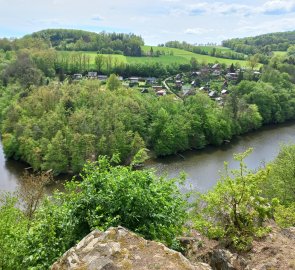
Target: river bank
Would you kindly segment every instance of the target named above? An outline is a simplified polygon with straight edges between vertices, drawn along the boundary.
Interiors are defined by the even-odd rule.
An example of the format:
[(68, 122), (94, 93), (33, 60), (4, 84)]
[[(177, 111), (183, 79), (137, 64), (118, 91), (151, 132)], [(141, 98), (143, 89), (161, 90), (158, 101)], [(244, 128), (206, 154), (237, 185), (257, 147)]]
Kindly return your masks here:
[(230, 168), (238, 168), (238, 163), (233, 160), (233, 154), (242, 152), (251, 147), (254, 149), (251, 155), (244, 160), (249, 169), (255, 170), (274, 159), (278, 153), (282, 144), (295, 144), (295, 121), (277, 125), (265, 126), (258, 130), (239, 136), (234, 137), (230, 143), (222, 145), (218, 147), (210, 146), (200, 150), (192, 150), (183, 152), (180, 156), (176, 155), (158, 159), (150, 160), (146, 166), (148, 168), (154, 168), (160, 174), (166, 174), (170, 177), (174, 177), (178, 175), (182, 172), (186, 172), (187, 180), (184, 190), (192, 189), (204, 192), (213, 187), (223, 171), (224, 167), (224, 162), (228, 162)]
[[(248, 167), (254, 170), (275, 158), (279, 151), (281, 143), (295, 143), (295, 122), (288, 123), (272, 126), (266, 126), (256, 131), (233, 138), (231, 142), (218, 147), (208, 146), (201, 150), (194, 150), (183, 152), (180, 156), (176, 155), (163, 158), (153, 159), (148, 161), (145, 166), (147, 168), (153, 168), (160, 174), (166, 174), (170, 177), (175, 177), (181, 172), (187, 173), (187, 179), (184, 191), (191, 189), (197, 190), (204, 192), (212, 187), (220, 177), (220, 173), (223, 169), (223, 165), (225, 161), (229, 163), (229, 168), (236, 168), (237, 164), (232, 158), (234, 153), (242, 152), (251, 147), (254, 148), (253, 152), (245, 161)], [(14, 160), (6, 160), (2, 148), (2, 144), (0, 144), (0, 191), (15, 191), (20, 182), (20, 177), (28, 165)], [(59, 179), (63, 180), (72, 178), (69, 176), (64, 175)], [(48, 187), (50, 191), (61, 184)]]

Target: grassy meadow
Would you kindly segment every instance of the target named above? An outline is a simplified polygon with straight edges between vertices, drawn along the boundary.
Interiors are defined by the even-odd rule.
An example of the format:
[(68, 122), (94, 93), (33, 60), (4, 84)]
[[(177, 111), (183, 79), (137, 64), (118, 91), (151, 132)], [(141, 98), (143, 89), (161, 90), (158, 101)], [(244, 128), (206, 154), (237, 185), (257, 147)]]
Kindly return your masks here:
[[(155, 46), (143, 46), (142, 49), (145, 52), (149, 52), (151, 47), (153, 48), (154, 54), (158, 50), (164, 54), (157, 57), (132, 57), (120, 55), (111, 55), (113, 64), (116, 60), (117, 64), (122, 63), (154, 63), (158, 62), (165, 65), (169, 65), (174, 63), (179, 64), (188, 64), (192, 57), (196, 58), (198, 62), (203, 63), (217, 63), (215, 62), (224, 63), (230, 65), (231, 63), (235, 64), (238, 63), (242, 66), (247, 66), (247, 61), (227, 59), (198, 54), (179, 49), (173, 48), (161, 47)], [(96, 52), (86, 52), (84, 51), (79, 53), (85, 54), (90, 57), (90, 67), (95, 69), (95, 58), (97, 54)], [(62, 54), (66, 55), (68, 54), (77, 53), (79, 52), (59, 51), (58, 54)], [(103, 56), (107, 57), (110, 55), (105, 55)], [(220, 48), (227, 49), (227, 48), (220, 47)]]

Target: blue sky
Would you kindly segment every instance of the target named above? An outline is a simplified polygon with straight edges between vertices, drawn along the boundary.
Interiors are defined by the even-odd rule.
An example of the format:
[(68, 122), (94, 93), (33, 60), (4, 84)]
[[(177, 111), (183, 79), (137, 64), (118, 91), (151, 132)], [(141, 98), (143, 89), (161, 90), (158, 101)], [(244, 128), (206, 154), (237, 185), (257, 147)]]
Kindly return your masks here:
[(63, 28), (80, 29), (98, 32), (102, 31), (113, 32), (135, 33), (143, 37), (146, 44), (155, 45), (171, 40), (177, 40), (200, 44), (211, 43), (218, 43), (227, 38), (251, 36), (272, 32), (295, 30), (295, 0), (259, 0), (237, 1), (219, 0), (215, 1), (205, 0), (127, 0), (122, 1), (118, 0), (40, 0), (0, 0), (0, 37), (17, 37), (40, 30), (50, 28)]

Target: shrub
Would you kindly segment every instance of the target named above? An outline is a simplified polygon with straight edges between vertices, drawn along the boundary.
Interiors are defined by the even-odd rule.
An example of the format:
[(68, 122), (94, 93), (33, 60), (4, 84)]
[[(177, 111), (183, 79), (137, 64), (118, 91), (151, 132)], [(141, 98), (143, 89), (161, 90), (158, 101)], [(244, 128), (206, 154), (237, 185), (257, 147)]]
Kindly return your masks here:
[(261, 170), (255, 174), (248, 171), (243, 161), (246, 156), (250, 153), (250, 149), (244, 153), (235, 155), (235, 160), (240, 161), (240, 169), (233, 170), (220, 180), (218, 182), (214, 189), (205, 194), (200, 196), (195, 210), (197, 213), (195, 219), (195, 227), (210, 237), (222, 240), (226, 245), (231, 246), (238, 250), (245, 250), (249, 248), (254, 236), (261, 236), (269, 230), (263, 226), (263, 221), (269, 217), (272, 213), (272, 205), (266, 199), (261, 196), (262, 190), (259, 188), (266, 178), (267, 170)]
[(111, 226), (116, 226), (120, 225), (140, 234), (149, 239), (156, 239), (171, 244), (174, 237), (181, 232), (184, 223), (186, 219), (186, 210), (187, 206), (186, 197), (181, 194), (177, 185), (183, 179), (167, 179), (163, 177), (157, 177), (152, 171), (146, 170), (132, 170), (131, 167), (116, 166), (116, 167), (111, 166), (110, 161), (105, 157), (101, 157), (97, 163), (86, 163), (82, 175), (82, 182), (72, 182), (67, 185), (67, 193), (70, 194), (69, 206), (75, 219), (79, 221), (80, 227), (84, 226), (83, 232), (94, 228), (98, 228), (104, 230)]

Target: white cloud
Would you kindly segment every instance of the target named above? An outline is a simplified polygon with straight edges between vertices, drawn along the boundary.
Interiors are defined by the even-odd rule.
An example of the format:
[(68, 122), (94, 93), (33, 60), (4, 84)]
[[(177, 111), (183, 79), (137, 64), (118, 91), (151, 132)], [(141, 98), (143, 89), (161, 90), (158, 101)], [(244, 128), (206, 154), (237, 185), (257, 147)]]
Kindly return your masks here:
[(295, 10), (295, 1), (293, 0), (272, 0), (267, 2), (262, 6), (261, 11), (261, 12), (265, 13), (274, 14), (282, 12), (283, 13), (294, 12)]
[(188, 28), (183, 32), (186, 34), (192, 34), (194, 35), (201, 34), (211, 31), (210, 29), (200, 28)]
[(35, 0), (0, 0), (1, 11), (0, 22), (0, 36), (19, 36), (43, 29), (50, 28), (73, 28), (99, 32), (104, 30), (108, 32), (117, 32), (134, 33), (142, 36), (149, 45), (161, 43), (172, 40), (186, 41), (192, 43), (219, 42), (223, 39), (256, 35), (262, 33), (295, 29), (294, 15), (295, 11), (295, 0), (204, 0), (139, 0), (127, 0), (123, 1), (113, 0), (49, 0), (45, 1)]
[(241, 15), (251, 13), (253, 8), (250, 6), (243, 4), (228, 4), (224, 2), (200, 2), (198, 3), (189, 5), (186, 9), (188, 14), (188, 15), (192, 15), (213, 14), (220, 14), (224, 15), (231, 14), (239, 14)]
[(176, 8), (172, 9), (172, 13), (177, 15), (181, 15), (185, 14), (193, 16), (207, 15), (211, 14), (228, 15), (234, 15), (245, 16), (262, 14), (267, 15), (278, 15), (295, 12), (295, 0), (270, 0), (261, 5), (242, 4), (242, 0), (240, 3), (229, 3), (218, 1), (211, 1), (213, 2), (205, 1), (186, 5)]
[(238, 29), (242, 32), (248, 33), (254, 35), (262, 34), (268, 32), (288, 31), (293, 30), (295, 29), (295, 18), (279, 18), (281, 19), (272, 20), (257, 24), (246, 24)]

